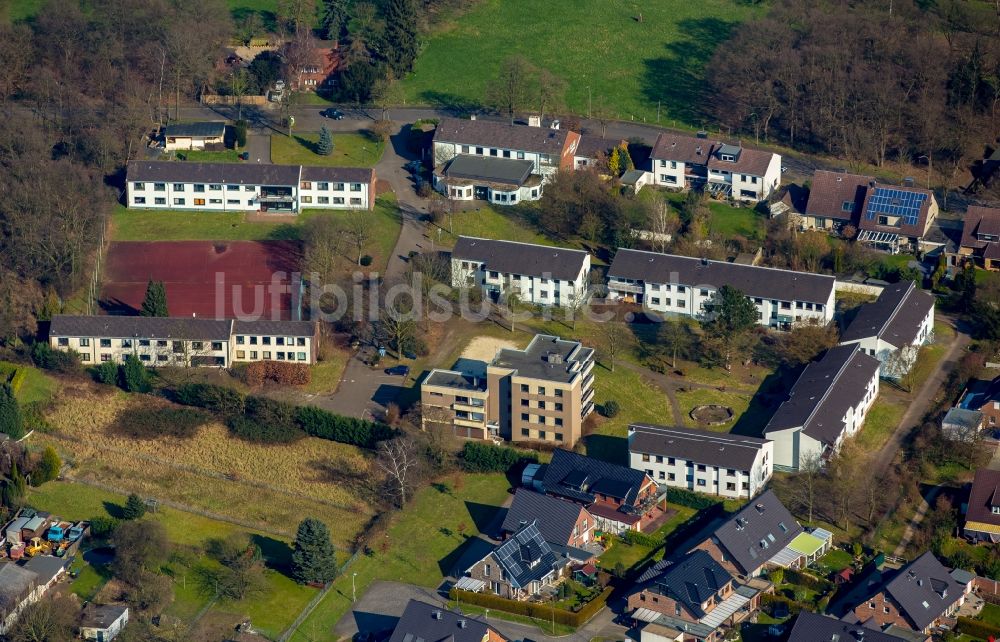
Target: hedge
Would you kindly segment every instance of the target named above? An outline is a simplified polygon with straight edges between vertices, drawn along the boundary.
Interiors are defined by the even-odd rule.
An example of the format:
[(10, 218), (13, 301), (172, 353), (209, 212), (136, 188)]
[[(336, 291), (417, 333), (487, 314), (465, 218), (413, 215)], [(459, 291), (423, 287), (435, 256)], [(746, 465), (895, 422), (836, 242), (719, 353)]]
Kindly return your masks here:
[(20, 391), (27, 377), (27, 369), (25, 368), (19, 367), (14, 370), (14, 373), (9, 382), (12, 391), (16, 394)]
[(645, 533), (642, 533), (638, 531), (628, 530), (621, 536), (624, 541), (629, 544), (633, 544), (651, 548), (659, 546), (662, 542), (661, 539)]
[(300, 363), (273, 361), (259, 361), (248, 364), (244, 372), (244, 379), (248, 386), (259, 386), (268, 381), (284, 385), (304, 385), (309, 383), (311, 379), (311, 370), (306, 364)]
[(824, 592), (832, 588), (833, 583), (829, 581), (795, 569), (788, 568), (784, 570), (784, 579), (786, 583), (802, 586), (817, 592)]
[(226, 414), (238, 414), (243, 412), (244, 408), (245, 396), (237, 390), (223, 386), (200, 383), (189, 383), (181, 386), (174, 391), (175, 400), (182, 404), (204, 408)]
[(374, 448), (378, 442), (393, 438), (397, 434), (396, 430), (385, 424), (367, 421), (360, 419), (338, 415), (313, 406), (302, 406), (297, 408), (295, 418), (298, 427), (307, 434), (316, 437), (367, 448)]
[(672, 488), (668, 488), (666, 497), (668, 502), (688, 507), (699, 510), (705, 509), (720, 503), (719, 499), (709, 497), (679, 488)]
[(969, 635), (976, 638), (987, 639), (991, 636), (996, 637), (1000, 637), (1000, 627), (978, 620), (962, 616), (958, 618), (958, 623), (956, 627), (956, 633)]
[(461, 453), (461, 460), (463, 468), (467, 471), (476, 473), (499, 472), (506, 472), (515, 465), (524, 462), (537, 462), (537, 455), (533, 453), (528, 453), (508, 447), (494, 445), (482, 442), (466, 442)]
[(609, 586), (599, 595), (575, 612), (557, 608), (548, 605), (507, 599), (491, 594), (464, 591), (453, 588), (448, 592), (450, 600), (497, 610), (538, 619), (548, 622), (554, 621), (562, 625), (577, 628), (585, 624), (599, 611), (604, 607), (614, 588)]

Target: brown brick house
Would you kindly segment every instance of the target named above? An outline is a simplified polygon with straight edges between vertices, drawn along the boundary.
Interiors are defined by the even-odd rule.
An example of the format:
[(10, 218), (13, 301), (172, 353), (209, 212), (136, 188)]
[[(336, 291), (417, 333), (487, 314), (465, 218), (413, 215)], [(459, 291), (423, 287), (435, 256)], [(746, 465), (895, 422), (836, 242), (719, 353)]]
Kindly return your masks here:
[(993, 543), (1000, 542), (1000, 471), (981, 469), (976, 472), (971, 488), (963, 531), (964, 536), (976, 542)]
[(506, 638), (481, 620), (468, 615), (416, 600), (410, 600), (387, 642), (409, 642), (413, 640), (449, 640), (453, 642), (506, 642)]
[(1000, 270), (1000, 208), (991, 208), (973, 205), (969, 207), (963, 222), (963, 230), (958, 253), (959, 257), (970, 259), (978, 266), (988, 270)]
[(535, 522), (543, 538), (550, 544), (581, 549), (594, 540), (595, 518), (580, 504), (535, 492), (521, 487), (515, 493), (514, 498), (502, 525), (502, 531), (507, 535), (512, 535), (529, 523)]
[(526, 525), (469, 568), (456, 584), (457, 589), (491, 593), (507, 599), (525, 600), (539, 594), (544, 588), (553, 586), (561, 580), (569, 564), (568, 559), (555, 553), (542, 536), (535, 522)]

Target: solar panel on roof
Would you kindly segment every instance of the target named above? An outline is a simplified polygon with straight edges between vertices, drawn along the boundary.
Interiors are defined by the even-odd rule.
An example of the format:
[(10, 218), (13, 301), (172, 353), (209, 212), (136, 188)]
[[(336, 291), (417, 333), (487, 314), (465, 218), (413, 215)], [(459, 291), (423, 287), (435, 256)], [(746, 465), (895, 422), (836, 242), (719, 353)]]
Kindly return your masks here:
[(869, 200), (866, 212), (866, 219), (873, 220), (878, 214), (902, 217), (905, 225), (916, 225), (919, 218), (920, 211), (927, 196), (923, 193), (880, 187), (876, 187), (874, 193)]

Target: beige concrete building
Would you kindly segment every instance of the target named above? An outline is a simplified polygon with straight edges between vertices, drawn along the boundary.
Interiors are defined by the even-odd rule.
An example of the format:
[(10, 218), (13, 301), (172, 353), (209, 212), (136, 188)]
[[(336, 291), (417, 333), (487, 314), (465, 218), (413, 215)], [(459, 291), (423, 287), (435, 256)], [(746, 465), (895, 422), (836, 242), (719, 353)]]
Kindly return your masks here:
[(542, 441), (572, 446), (582, 435), (582, 422), (594, 409), (593, 371), (594, 351), (575, 341), (564, 340), (550, 335), (536, 335), (525, 350), (502, 348), (482, 372), (462, 372), (455, 370), (433, 370), (421, 385), (424, 427), (435, 424), (453, 427), (455, 434), (466, 438), (516, 441)]

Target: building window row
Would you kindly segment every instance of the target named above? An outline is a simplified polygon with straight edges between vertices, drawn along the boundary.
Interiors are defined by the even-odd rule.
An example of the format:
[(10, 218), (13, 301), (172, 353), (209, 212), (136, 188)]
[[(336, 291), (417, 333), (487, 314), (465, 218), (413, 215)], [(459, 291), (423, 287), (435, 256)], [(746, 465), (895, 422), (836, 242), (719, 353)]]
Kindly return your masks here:
[[(272, 351), (254, 351), (236, 350), (236, 359), (244, 360), (248, 358), (251, 360), (272, 360)], [(307, 361), (307, 356), (305, 352), (292, 352), (278, 351), (273, 353), (276, 360), (281, 361), (287, 360), (290, 361)]]
[(236, 335), (236, 345), (242, 345), (246, 344), (251, 345), (272, 345), (273, 339), (273, 345), (282, 346), (294, 346), (292, 345), (303, 346), (307, 345), (305, 337), (286, 337), (280, 336), (271, 338), (271, 336)]
[(473, 154), (484, 156), (489, 156), (507, 158), (515, 158), (519, 160), (525, 159), (525, 151), (514, 151), (507, 149), (490, 148), (479, 146), (461, 145), (461, 153), (466, 154)]

